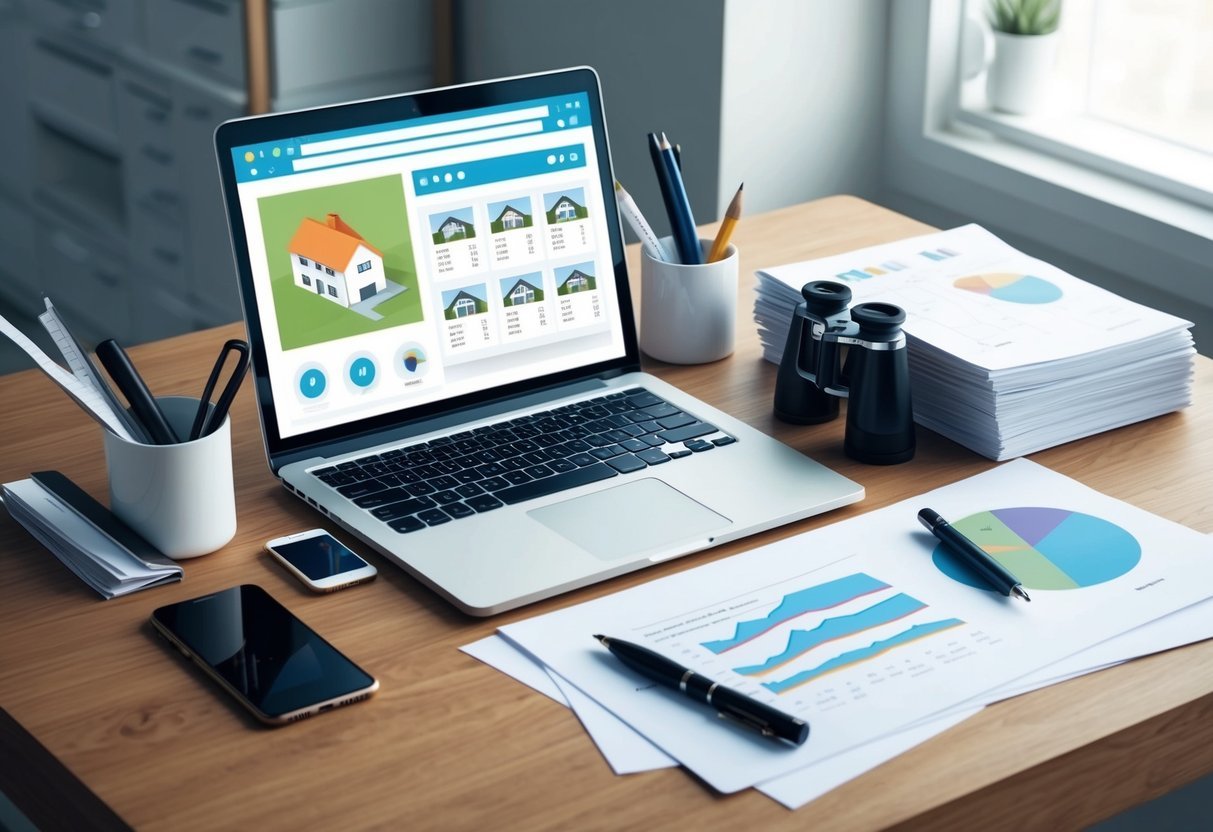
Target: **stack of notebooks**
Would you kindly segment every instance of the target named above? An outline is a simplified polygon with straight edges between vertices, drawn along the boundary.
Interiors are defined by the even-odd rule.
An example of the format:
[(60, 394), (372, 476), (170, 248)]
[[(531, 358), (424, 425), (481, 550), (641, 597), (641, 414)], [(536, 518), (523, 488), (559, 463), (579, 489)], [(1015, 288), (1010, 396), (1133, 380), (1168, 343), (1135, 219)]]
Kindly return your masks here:
[(64, 477), (54, 472), (38, 472), (28, 479), (7, 483), (0, 488), (5, 506), (11, 515), (73, 572), (106, 600), (139, 590), (181, 580), (183, 575), (182, 567), (162, 554), (102, 506)]
[(1188, 321), (1136, 304), (1020, 252), (977, 225), (967, 226), (821, 259), (759, 270), (755, 316), (766, 359), (779, 364), (802, 285), (813, 280), (831, 280), (849, 285), (855, 303), (879, 300), (905, 308), (915, 421), (991, 459), (1005, 460), (1183, 408), (1191, 403), (1195, 351)]

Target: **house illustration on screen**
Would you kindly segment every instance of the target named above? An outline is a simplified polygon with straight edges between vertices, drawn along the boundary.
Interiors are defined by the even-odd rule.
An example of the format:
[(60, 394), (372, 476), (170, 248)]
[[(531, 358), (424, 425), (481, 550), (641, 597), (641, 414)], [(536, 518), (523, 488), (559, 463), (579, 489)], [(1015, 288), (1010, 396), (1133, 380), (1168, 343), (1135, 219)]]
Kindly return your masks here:
[(507, 204), (495, 220), (491, 222), (490, 226), (492, 233), (497, 233), (518, 228), (528, 227), (532, 225), (532, 216)]
[(328, 213), (324, 222), (304, 217), (288, 245), (294, 285), (347, 308), (369, 299), (387, 288), (382, 252), (373, 246), (335, 213)]
[(596, 288), (596, 282), (594, 277), (578, 269), (574, 269), (565, 279), (560, 285), (557, 290), (557, 295), (564, 295), (593, 290)]
[(471, 239), (475, 237), (474, 225), (454, 216), (448, 216), (439, 226), (433, 237), (435, 244), (442, 244), (463, 239)]
[(469, 293), (465, 290), (460, 290), (444, 310), (444, 319), (453, 320), (473, 315), (487, 313), (488, 309), (487, 302)]
[(587, 218), (588, 214), (587, 209), (567, 195), (561, 195), (553, 204), (550, 210), (546, 212), (547, 221), (552, 224)]
[(544, 293), (542, 289), (524, 279), (518, 279), (515, 283), (505, 294), (503, 298), (503, 305), (507, 307), (522, 305), (528, 303), (543, 301)]

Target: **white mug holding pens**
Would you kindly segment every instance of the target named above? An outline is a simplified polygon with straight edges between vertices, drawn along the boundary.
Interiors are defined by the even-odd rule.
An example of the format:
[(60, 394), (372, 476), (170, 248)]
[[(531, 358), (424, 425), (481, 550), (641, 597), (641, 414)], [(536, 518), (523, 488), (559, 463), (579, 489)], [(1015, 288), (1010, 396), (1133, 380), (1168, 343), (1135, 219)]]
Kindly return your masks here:
[(713, 362), (732, 354), (734, 344), (739, 263), (737, 248), (728, 242), (740, 214), (742, 189), (737, 190), (715, 241), (698, 239), (679, 166), (667, 137), (649, 133), (650, 151), (674, 232), (670, 237), (658, 238), (627, 191), (616, 181), (616, 197), (622, 215), (642, 242), (641, 273), (640, 347), (648, 356), (671, 363), (692, 364)]
[[(162, 439), (147, 443), (124, 438), (108, 430), (104, 434), (111, 511), (169, 558), (186, 559), (216, 551), (235, 537), (236, 521), (229, 407), (248, 368), (248, 345), (241, 341), (228, 341), (219, 355), (200, 399), (185, 397), (153, 398), (123, 354), (123, 365), (103, 362), (133, 406), (133, 414), (149, 414), (145, 428), (156, 422), (168, 429)], [(229, 353), (239, 353), (231, 376), (215, 404), (209, 401)], [(98, 357), (108, 353), (99, 344)], [(154, 429), (144, 431), (155, 437), (159, 432)]]

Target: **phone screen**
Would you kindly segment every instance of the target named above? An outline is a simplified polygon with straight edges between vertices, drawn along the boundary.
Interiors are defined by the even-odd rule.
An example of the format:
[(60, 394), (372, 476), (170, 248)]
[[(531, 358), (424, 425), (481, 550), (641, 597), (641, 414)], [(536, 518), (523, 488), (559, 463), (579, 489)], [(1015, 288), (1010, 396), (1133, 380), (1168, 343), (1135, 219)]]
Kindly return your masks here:
[(367, 566), (365, 561), (333, 537), (326, 534), (283, 543), (273, 543), (273, 550), (284, 558), (310, 579), (318, 580)]
[(358, 667), (257, 585), (242, 585), (203, 597), (159, 608), (152, 617), (238, 692), (255, 710), (273, 718), (348, 694), (366, 691), (375, 684), (374, 678)]

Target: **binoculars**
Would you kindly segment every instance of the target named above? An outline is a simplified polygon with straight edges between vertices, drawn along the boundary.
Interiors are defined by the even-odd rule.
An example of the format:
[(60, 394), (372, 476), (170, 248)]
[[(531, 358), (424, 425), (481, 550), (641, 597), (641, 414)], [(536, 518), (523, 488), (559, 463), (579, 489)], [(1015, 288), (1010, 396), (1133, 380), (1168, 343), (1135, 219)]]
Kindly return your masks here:
[[(813, 281), (802, 287), (803, 302), (796, 307), (778, 371), (773, 408), (777, 418), (797, 425), (829, 421), (838, 415), (840, 398), (848, 398), (844, 450), (849, 457), (868, 464), (894, 464), (908, 461), (915, 453), (915, 433), (912, 413), (905, 333), (901, 331), (906, 312), (893, 304), (874, 302), (858, 304), (848, 310), (853, 295), (846, 285), (829, 281)], [(846, 348), (845, 362), (840, 354)]]

